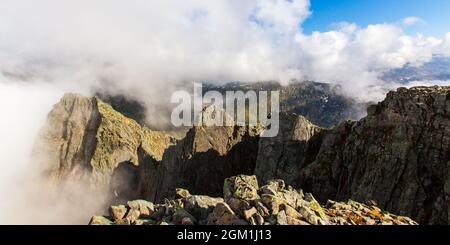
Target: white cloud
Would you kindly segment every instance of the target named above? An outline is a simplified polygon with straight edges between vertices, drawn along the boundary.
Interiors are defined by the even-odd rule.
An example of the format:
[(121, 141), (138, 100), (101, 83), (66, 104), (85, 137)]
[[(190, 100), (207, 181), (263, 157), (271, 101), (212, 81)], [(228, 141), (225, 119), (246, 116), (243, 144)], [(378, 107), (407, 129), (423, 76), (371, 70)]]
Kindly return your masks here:
[(310, 5), (309, 1), (299, 0), (290, 1), (268, 0), (258, 0), (257, 3), (256, 12), (254, 15), (257, 21), (258, 21), (266, 27), (270, 27), (277, 32), (296, 32), (300, 29), (300, 25), (310, 14), (309, 9)]
[[(190, 0), (147, 1), (135, 0), (127, 2), (126, 9), (120, 0), (74, 1), (41, 0), (39, 5), (33, 5), (25, 0), (3, 0), (2, 4), (3, 12), (0, 18), (0, 31), (4, 37), (0, 41), (0, 65), (4, 73), (41, 81), (49, 81), (69, 87), (73, 90), (88, 90), (93, 87), (102, 87), (131, 94), (142, 99), (155, 98), (170, 85), (179, 82), (193, 80), (222, 81), (238, 80), (242, 81), (273, 80), (289, 81), (290, 79), (307, 77), (321, 81), (342, 83), (352, 95), (355, 87), (360, 88), (387, 87), (387, 83), (378, 80), (379, 71), (400, 67), (408, 63), (419, 65), (429, 60), (434, 53), (450, 54), (450, 37), (445, 40), (420, 35), (410, 36), (404, 34), (401, 24), (376, 24), (360, 27), (353, 23), (338, 23), (331, 32), (317, 32), (308, 36), (302, 32), (301, 25), (311, 14), (309, 0), (259, 0), (240, 2), (222, 0), (212, 1)], [(402, 24), (410, 25), (422, 21), (417, 17), (406, 17)]]
[(408, 87), (425, 86), (450, 86), (450, 80), (427, 80), (423, 81), (414, 81), (410, 82), (405, 86)]
[(426, 22), (422, 19), (418, 17), (412, 16), (411, 17), (407, 17), (404, 19), (403, 20), (403, 25), (407, 27), (412, 26), (418, 24), (424, 23)]
[[(105, 87), (102, 81), (114, 81), (110, 86), (117, 90), (126, 91), (140, 97), (156, 96), (158, 88), (181, 81), (196, 80), (221, 81), (288, 80), (305, 76), (322, 81), (348, 83), (350, 88), (384, 86), (382, 81), (377, 80), (378, 71), (386, 69), (397, 68), (409, 63), (418, 65), (429, 60), (435, 52), (445, 53), (449, 42), (431, 37), (405, 35), (400, 24), (375, 24), (362, 28), (352, 23), (340, 23), (331, 32), (317, 32), (309, 36), (302, 33), (301, 24), (311, 14), (309, 0), (261, 0), (238, 2), (222, 0), (213, 1), (189, 0), (148, 1), (140, 0), (129, 1), (124, 9), (123, 2), (118, 0), (72, 1), (42, 0), (39, 5), (32, 5), (26, 0), (5, 0), (1, 3), (4, 10), (0, 18), (0, 32), (4, 35), (0, 42), (0, 65), (4, 72), (29, 77), (35, 80), (43, 80), (69, 84), (75, 90), (96, 87)], [(422, 21), (417, 17), (406, 17), (402, 24), (409, 25)]]
[(450, 32), (448, 33), (447, 33), (443, 42), (442, 47), (440, 51), (440, 53), (444, 54), (445, 55), (450, 56)]
[(70, 79), (80, 81), (96, 79), (90, 71), (96, 75), (120, 70), (121, 79), (132, 83), (136, 80), (173, 80), (203, 79), (208, 80), (257, 80), (269, 77), (278, 79), (288, 65), (285, 61), (289, 53), (289, 46), (292, 41), (292, 32), (309, 14), (309, 2), (304, 0), (286, 1), (255, 1), (237, 2), (220, 0), (216, 1), (183, 0), (153, 1), (134, 0), (127, 3), (125, 8), (122, 1), (114, 0), (82, 1), (68, 1), (42, 0), (39, 5), (27, 6), (23, 0), (13, 1), (6, 0), (2, 4), (5, 11), (0, 17), (1, 31), (4, 35), (0, 43), (2, 56), (8, 55), (9, 59), (2, 59), (2, 66), (10, 70), (25, 69), (38, 74), (44, 73), (54, 80), (62, 80), (58, 75), (64, 76), (65, 72), (59, 70), (68, 68), (75, 72)]
[(411, 36), (405, 35), (401, 27), (393, 24), (386, 24), (370, 25), (365, 28), (357, 27), (353, 25), (338, 25), (336, 30), (325, 32), (316, 32), (311, 35), (298, 34), (297, 39), (300, 48), (299, 52), (302, 56), (301, 68), (312, 80), (342, 84), (347, 94), (362, 100), (377, 100), (382, 99), (386, 90), (398, 85), (380, 79), (380, 74), (384, 71), (395, 68), (400, 68), (407, 64), (418, 66), (431, 60), (434, 54), (442, 53), (443, 43), (440, 39), (421, 35)]

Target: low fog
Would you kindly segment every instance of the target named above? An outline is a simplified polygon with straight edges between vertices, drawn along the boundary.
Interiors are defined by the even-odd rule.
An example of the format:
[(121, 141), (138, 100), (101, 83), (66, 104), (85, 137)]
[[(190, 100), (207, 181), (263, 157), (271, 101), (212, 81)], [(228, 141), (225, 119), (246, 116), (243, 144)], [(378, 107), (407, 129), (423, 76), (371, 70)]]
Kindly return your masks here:
[(2, 199), (0, 203), (0, 224), (86, 224), (93, 211), (102, 209), (102, 195), (95, 195), (80, 183), (66, 183), (64, 187), (54, 185), (41, 177), (41, 166), (37, 166), (35, 159), (31, 159), (35, 138), (46, 119), (46, 114), (51, 110), (52, 106), (65, 93), (61, 89), (49, 86), (48, 84), (14, 82), (16, 83), (0, 83), (0, 102), (2, 116), (0, 122), (0, 149), (1, 159), (0, 192)]
[[(169, 0), (163, 1), (131, 0), (126, 2), (117, 0), (66, 0), (41, 0), (37, 3), (24, 0), (1, 0), (0, 7), (0, 107), (2, 115), (0, 122), (0, 156), (2, 170), (0, 176), (0, 194), (3, 198), (0, 204), (0, 223), (35, 223), (48, 224), (87, 223), (99, 201), (89, 196), (78, 183), (70, 186), (70, 198), (53, 197), (52, 189), (35, 183), (39, 181), (39, 172), (30, 157), (35, 137), (45, 121), (47, 114), (65, 92), (77, 92), (88, 96), (98, 92), (125, 95), (143, 102), (147, 109), (147, 121), (149, 125), (168, 124), (168, 118), (162, 118), (159, 111), (169, 100), (171, 92), (184, 83), (192, 81), (205, 81), (219, 84), (231, 81), (278, 81), (285, 85), (292, 80), (307, 79), (341, 85), (344, 94), (362, 102), (382, 100), (386, 91), (401, 85), (380, 79), (382, 72), (407, 65), (418, 66), (431, 60), (434, 55), (450, 55), (450, 33), (442, 37), (431, 37), (418, 34), (413, 36), (405, 34), (406, 29), (422, 20), (410, 15), (395, 23), (377, 23), (362, 27), (352, 23), (337, 23), (329, 32), (316, 32), (307, 36), (300, 26), (311, 14), (309, 0), (202, 1), (198, 0)], [(449, 84), (444, 81), (418, 81), (414, 84)]]

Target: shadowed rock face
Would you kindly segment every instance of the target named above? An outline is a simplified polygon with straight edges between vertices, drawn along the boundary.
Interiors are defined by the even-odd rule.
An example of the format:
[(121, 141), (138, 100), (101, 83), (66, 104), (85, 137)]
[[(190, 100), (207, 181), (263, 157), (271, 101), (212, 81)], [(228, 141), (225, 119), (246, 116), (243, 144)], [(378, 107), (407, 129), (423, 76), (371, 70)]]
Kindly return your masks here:
[(334, 129), (326, 135), (316, 161), (301, 171), (299, 179), (303, 188), (313, 193), (323, 201), (329, 198), (343, 200), (350, 198), (360, 201), (375, 200), (380, 207), (393, 212), (411, 217), (420, 223), (437, 224), (448, 224), (450, 219), (450, 99), (450, 89), (446, 87), (418, 87), (410, 89), (401, 88), (394, 92), (390, 92), (385, 100), (377, 105), (369, 108), (367, 117), (358, 122), (347, 122)]
[(175, 188), (181, 187), (190, 189), (193, 193), (200, 193), (213, 196), (220, 196), (222, 191), (222, 183), (225, 178), (241, 173), (252, 174), (255, 168), (258, 147), (259, 134), (258, 130), (249, 128), (237, 127), (196, 127), (190, 130), (184, 139), (180, 141), (175, 145), (168, 148), (164, 154), (162, 161), (157, 161), (143, 151), (140, 154), (142, 160), (140, 180), (140, 192), (143, 198), (154, 201), (160, 201), (166, 197), (173, 196)]
[[(153, 201), (161, 201), (165, 198), (174, 196), (176, 188), (187, 188), (194, 193), (200, 193), (213, 196), (220, 196), (222, 192), (222, 185), (225, 178), (239, 174), (252, 174), (255, 168), (258, 149), (259, 134), (261, 133), (261, 127), (244, 127), (236, 126), (230, 127), (210, 126), (198, 126), (190, 129), (184, 138), (166, 150), (160, 162), (142, 149), (138, 152), (140, 159), (139, 192), (142, 198)], [(222, 121), (231, 120), (223, 109), (209, 106), (204, 108), (199, 116), (201, 125), (214, 125), (215, 117), (219, 116)]]
[(280, 117), (280, 128), (279, 133), (276, 137), (270, 138), (261, 138), (259, 142), (257, 162), (255, 172), (259, 179), (264, 182), (275, 178), (282, 179), (291, 185), (298, 186), (299, 171), (315, 160), (324, 136), (327, 131), (309, 122), (305, 117), (292, 114), (282, 114)]

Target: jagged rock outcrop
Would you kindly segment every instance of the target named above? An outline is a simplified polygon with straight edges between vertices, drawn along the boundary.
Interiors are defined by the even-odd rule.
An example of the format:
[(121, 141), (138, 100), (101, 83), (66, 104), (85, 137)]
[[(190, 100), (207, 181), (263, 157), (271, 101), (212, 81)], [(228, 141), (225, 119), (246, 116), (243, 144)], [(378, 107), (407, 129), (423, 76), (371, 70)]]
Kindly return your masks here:
[(111, 206), (109, 216), (95, 216), (90, 220), (90, 225), (110, 225), (114, 224), (129, 225), (167, 225), (171, 224), (178, 225), (242, 225), (417, 225), (416, 222), (406, 217), (392, 215), (372, 205), (367, 205), (351, 201), (343, 203), (330, 201), (322, 207), (311, 194), (305, 194), (300, 190), (296, 190), (289, 186), (286, 186), (282, 180), (269, 181), (266, 185), (259, 188), (256, 176), (249, 176), (239, 175), (225, 180), (223, 191), (225, 198), (214, 198), (206, 196), (191, 195), (187, 190), (177, 189), (177, 199), (169, 200), (164, 204), (153, 205), (155, 204), (143, 200), (131, 201), (126, 205)]
[(257, 162), (255, 172), (259, 179), (264, 182), (275, 178), (282, 179), (291, 185), (298, 186), (299, 171), (315, 160), (321, 145), (323, 137), (327, 130), (314, 125), (302, 116), (298, 116), (294, 114), (286, 114), (284, 113), (280, 115), (280, 126), (279, 133), (276, 137), (270, 138), (261, 138), (259, 142)]
[(34, 151), (46, 175), (57, 181), (79, 180), (97, 191), (105, 193), (111, 191), (117, 194), (127, 193), (128, 197), (132, 196), (133, 189), (127, 184), (133, 181), (127, 178), (135, 178), (135, 172), (138, 165), (138, 147), (142, 148), (155, 159), (161, 159), (165, 149), (173, 143), (173, 139), (161, 132), (155, 132), (141, 126), (136, 122), (113, 110), (111, 106), (94, 97), (86, 97), (74, 94), (66, 94), (49, 114), (47, 122), (41, 132)]
[(394, 92), (390, 92), (384, 101), (368, 109), (368, 116), (358, 122), (346, 122), (331, 131), (326, 135), (316, 160), (300, 172), (299, 180), (302, 187), (318, 196), (320, 200), (324, 201), (328, 199), (345, 200), (350, 198), (359, 201), (373, 200), (382, 208), (392, 212), (411, 217), (423, 224), (449, 224), (450, 220), (450, 87), (417, 87), (412, 89), (401, 88)]

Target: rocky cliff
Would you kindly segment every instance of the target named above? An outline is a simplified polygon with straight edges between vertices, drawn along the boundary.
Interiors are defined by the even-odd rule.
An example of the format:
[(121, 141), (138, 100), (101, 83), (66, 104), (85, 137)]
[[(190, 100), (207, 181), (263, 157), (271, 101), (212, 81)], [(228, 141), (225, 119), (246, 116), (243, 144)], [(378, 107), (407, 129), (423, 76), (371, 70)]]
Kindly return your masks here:
[(420, 223), (437, 224), (449, 224), (450, 218), (450, 87), (418, 87), (409, 89), (401, 88), (394, 92), (390, 92), (384, 101), (368, 109), (368, 116), (357, 122), (347, 122), (330, 131), (325, 137), (320, 150), (315, 161), (300, 172), (300, 185), (318, 196), (320, 200), (324, 201), (330, 198), (339, 200), (354, 199), (358, 201), (365, 201), (374, 200), (380, 207), (395, 213), (412, 217)]
[(138, 147), (145, 149), (147, 153), (156, 159), (161, 159), (164, 151), (173, 143), (173, 139), (161, 132), (155, 132), (141, 126), (134, 121), (113, 110), (111, 106), (94, 97), (86, 97), (74, 94), (66, 94), (48, 115), (48, 119), (35, 146), (34, 153), (44, 171), (45, 175), (58, 182), (76, 181), (84, 183), (94, 190), (99, 192), (106, 193), (110, 192), (116, 195), (125, 194), (130, 197), (135, 195), (130, 194), (133, 190), (127, 186), (133, 176), (136, 168), (139, 164), (138, 157)]

